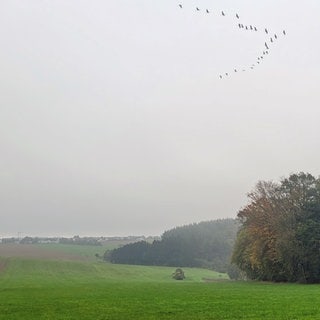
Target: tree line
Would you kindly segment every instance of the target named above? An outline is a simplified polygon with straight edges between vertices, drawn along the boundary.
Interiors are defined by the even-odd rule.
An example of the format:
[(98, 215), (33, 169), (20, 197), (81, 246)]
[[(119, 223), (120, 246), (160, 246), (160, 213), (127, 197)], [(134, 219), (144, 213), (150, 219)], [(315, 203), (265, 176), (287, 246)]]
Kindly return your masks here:
[(235, 219), (223, 219), (212, 221), (202, 222), (174, 228), (163, 233), (161, 240), (156, 240), (151, 243), (145, 241), (141, 241), (123, 246), (105, 254), (105, 259), (114, 263), (148, 265), (196, 267), (201, 267), (213, 269), (222, 272), (226, 272), (229, 264), (232, 251), (239, 225)]

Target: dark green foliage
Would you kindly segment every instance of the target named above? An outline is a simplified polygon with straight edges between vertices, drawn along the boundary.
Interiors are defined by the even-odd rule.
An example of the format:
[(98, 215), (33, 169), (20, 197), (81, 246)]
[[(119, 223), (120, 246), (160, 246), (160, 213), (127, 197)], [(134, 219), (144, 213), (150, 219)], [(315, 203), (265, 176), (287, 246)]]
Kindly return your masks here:
[(294, 174), (278, 183), (264, 182), (259, 182), (253, 192), (248, 195), (251, 201), (246, 207), (239, 212), (238, 216), (242, 222), (242, 227), (238, 234), (233, 254), (233, 260), (246, 274), (249, 278), (260, 280), (316, 283), (320, 283), (320, 180), (307, 173)]
[(96, 238), (90, 237), (83, 237), (75, 236), (72, 238), (60, 238), (58, 243), (65, 244), (84, 245), (101, 246), (101, 244)]
[(20, 244), (32, 244), (37, 242), (31, 237), (26, 236), (25, 238), (24, 236), (24, 238), (20, 240)]
[(108, 260), (115, 263), (150, 265), (179, 266), (202, 267), (213, 269), (218, 271), (225, 272), (229, 263), (232, 250), (238, 228), (238, 223), (233, 219), (220, 220), (205, 222), (175, 228), (171, 230), (164, 232), (160, 241), (155, 241), (151, 244), (144, 241), (126, 245), (120, 248), (113, 250), (108, 256)]
[(151, 261), (151, 256), (150, 254), (152, 245), (145, 241), (140, 241), (130, 244), (128, 244), (118, 249), (113, 250), (109, 255), (109, 258), (111, 262), (123, 264), (134, 264), (149, 265)]
[(230, 279), (233, 280), (244, 280), (246, 278), (245, 274), (241, 271), (239, 267), (234, 264), (229, 264), (227, 269), (227, 273)]
[(176, 280), (183, 280), (185, 279), (185, 275), (183, 270), (181, 268), (177, 268), (173, 274), (172, 273), (172, 278)]

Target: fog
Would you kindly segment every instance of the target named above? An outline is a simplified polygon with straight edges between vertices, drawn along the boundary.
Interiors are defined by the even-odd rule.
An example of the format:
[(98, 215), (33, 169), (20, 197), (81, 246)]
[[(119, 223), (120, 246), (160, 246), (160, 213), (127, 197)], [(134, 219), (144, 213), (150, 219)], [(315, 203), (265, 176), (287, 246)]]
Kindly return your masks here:
[[(259, 180), (277, 180), (294, 172), (304, 171), (319, 176), (320, 96), (319, 38), (320, 34), (319, 1), (261, 0), (178, 1), (116, 0), (25, 1), (9, 0), (0, 3), (0, 213), (1, 219), (0, 236), (33, 235), (158, 235), (174, 226), (227, 217), (236, 217), (237, 211), (246, 204), (246, 195)], [(249, 67), (263, 48), (267, 34), (260, 31), (266, 27), (279, 36), (266, 59), (252, 71)], [(240, 15), (242, 22), (258, 26), (259, 32), (246, 32), (238, 28), (235, 13)], [(210, 14), (205, 14), (205, 8), (210, 8)], [(285, 28), (287, 35), (280, 35)], [(227, 14), (221, 17), (221, 9)], [(233, 68), (240, 68), (236, 74)], [(227, 72), (230, 76), (221, 78)]]

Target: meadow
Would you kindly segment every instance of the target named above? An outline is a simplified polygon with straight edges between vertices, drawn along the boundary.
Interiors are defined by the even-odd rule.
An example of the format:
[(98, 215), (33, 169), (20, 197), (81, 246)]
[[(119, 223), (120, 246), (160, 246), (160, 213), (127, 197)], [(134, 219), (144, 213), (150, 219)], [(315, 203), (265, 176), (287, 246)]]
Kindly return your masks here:
[(183, 268), (187, 278), (182, 281), (172, 280), (171, 275), (175, 268), (120, 265), (115, 265), (87, 259), (69, 260), (62, 255), (63, 259), (57, 259), (56, 254), (53, 259), (18, 257), (0, 257), (0, 319), (128, 319), (291, 319), (320, 319), (320, 298), (318, 285), (278, 284), (228, 280), (226, 275), (203, 269)]

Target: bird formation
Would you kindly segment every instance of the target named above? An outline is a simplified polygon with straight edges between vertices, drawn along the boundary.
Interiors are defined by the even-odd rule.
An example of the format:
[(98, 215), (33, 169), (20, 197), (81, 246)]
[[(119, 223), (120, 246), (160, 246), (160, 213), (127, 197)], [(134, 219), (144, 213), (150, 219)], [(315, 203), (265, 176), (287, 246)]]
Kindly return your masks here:
[[(280, 33), (271, 33), (269, 29), (265, 27), (261, 29), (254, 25), (250, 24), (245, 24), (241, 23), (240, 14), (236, 13), (229, 16), (236, 18), (235, 19), (235, 26), (242, 30), (253, 32), (258, 32), (262, 33), (267, 37), (264, 43), (263, 49), (260, 52), (255, 62), (246, 67), (242, 68), (234, 68), (232, 71), (233, 73), (244, 72), (248, 70), (252, 70), (262, 63), (267, 56), (268, 56), (271, 49), (275, 42), (279, 40), (280, 36), (286, 36), (286, 30), (284, 30)], [(203, 11), (205, 14), (210, 14), (214, 12), (208, 8), (202, 9), (196, 6), (194, 11), (199, 12)], [(219, 75), (219, 78), (222, 79), (231, 75), (230, 71)], [(226, 12), (222, 10), (221, 12), (215, 12), (223, 17), (227, 16)], [(179, 4), (180, 9), (185, 9), (182, 3)]]

